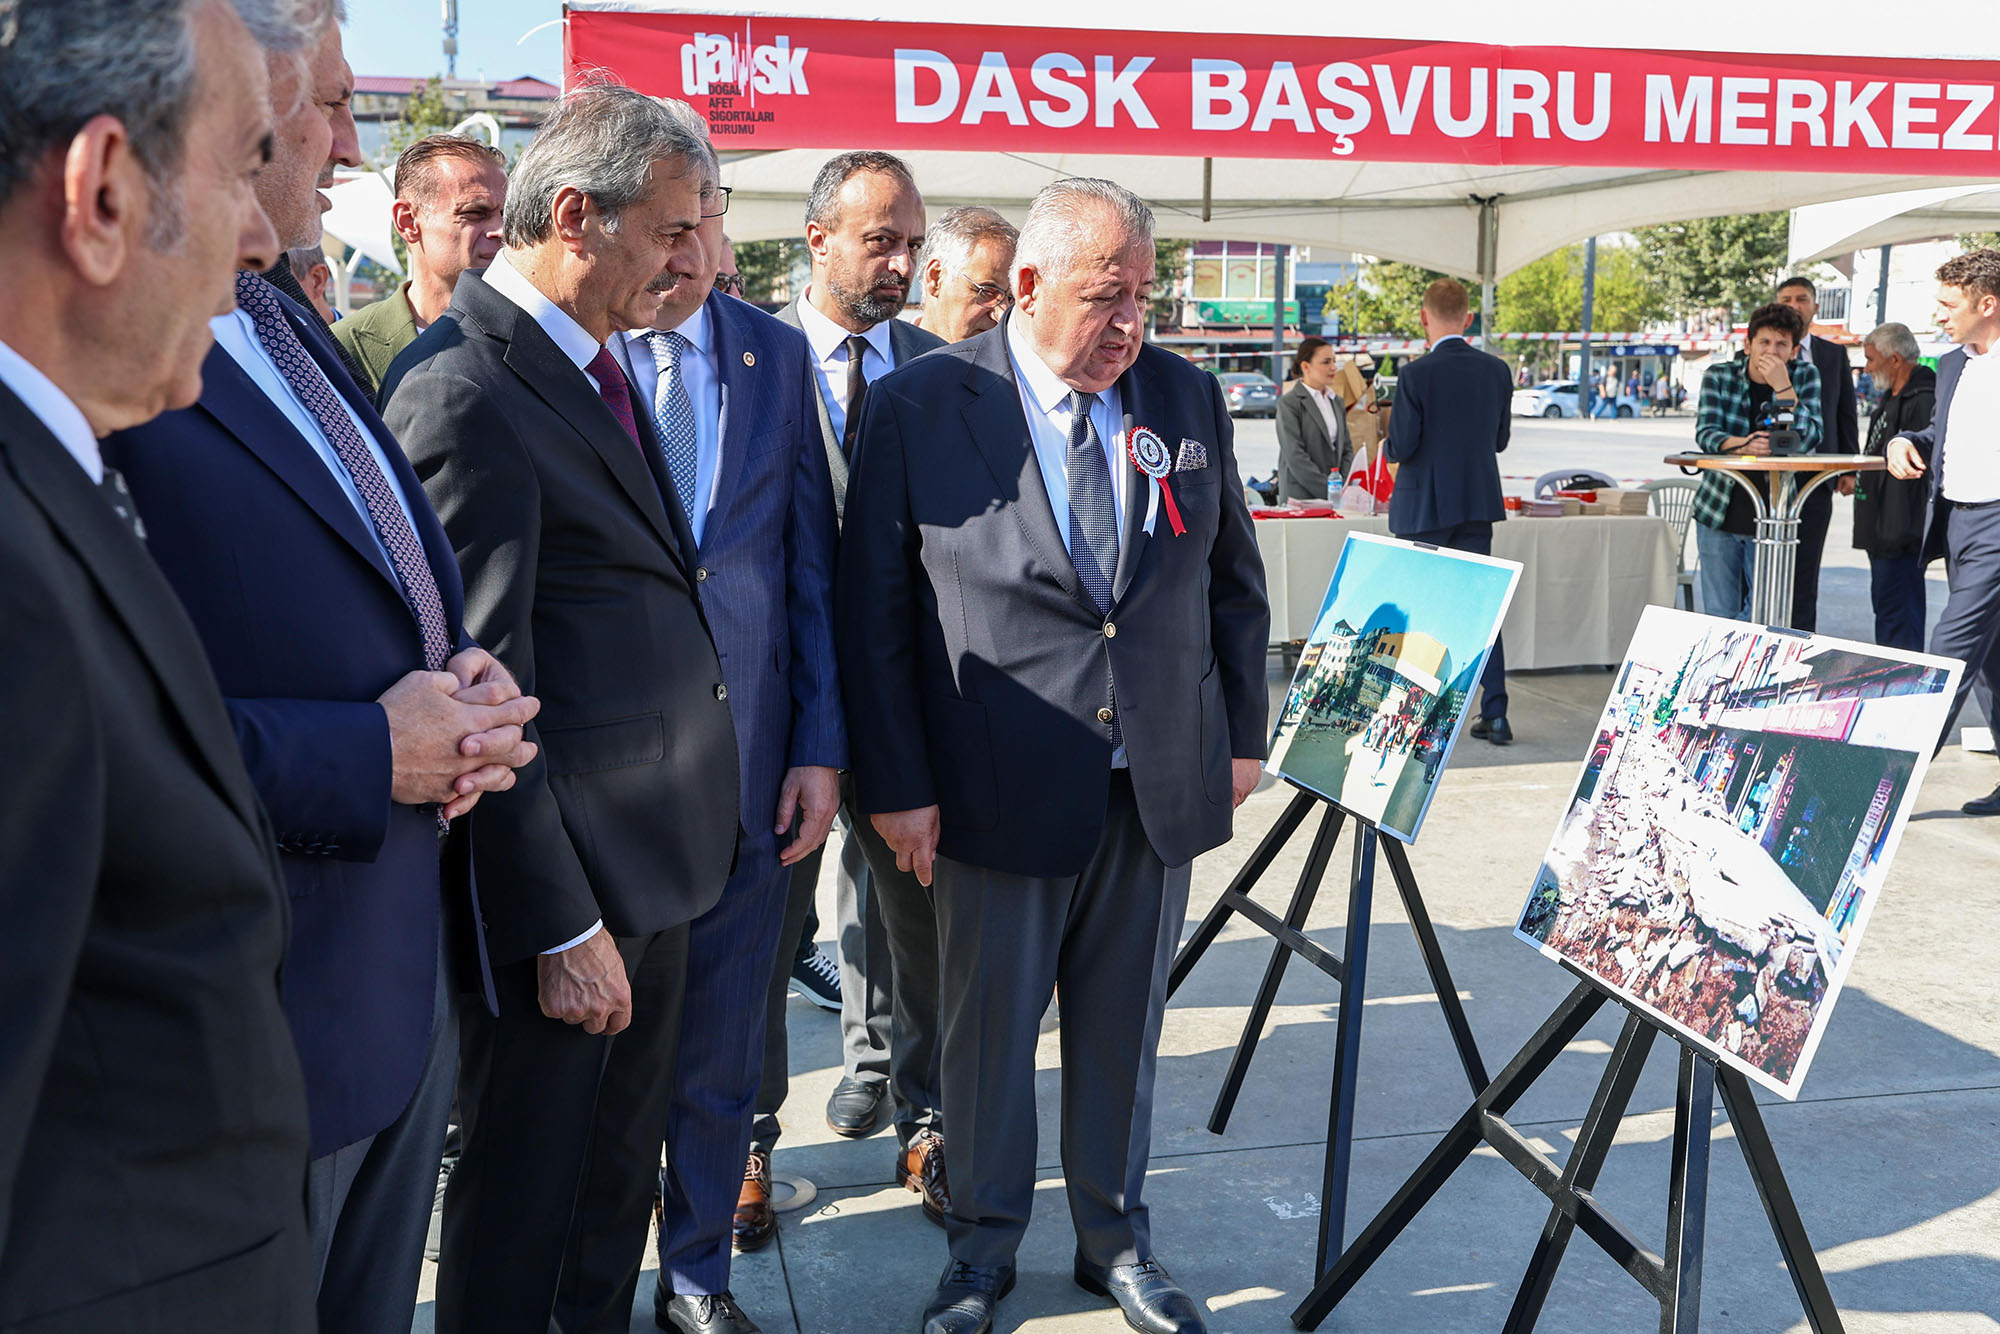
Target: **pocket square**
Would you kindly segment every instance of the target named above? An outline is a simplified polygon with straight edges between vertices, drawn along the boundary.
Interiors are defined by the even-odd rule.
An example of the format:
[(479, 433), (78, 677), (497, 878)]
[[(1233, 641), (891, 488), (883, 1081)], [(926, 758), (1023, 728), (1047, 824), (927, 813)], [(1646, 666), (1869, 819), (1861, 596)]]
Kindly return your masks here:
[(1189, 471), (1202, 469), (1208, 466), (1207, 448), (1204, 443), (1184, 437), (1180, 444), (1174, 471)]

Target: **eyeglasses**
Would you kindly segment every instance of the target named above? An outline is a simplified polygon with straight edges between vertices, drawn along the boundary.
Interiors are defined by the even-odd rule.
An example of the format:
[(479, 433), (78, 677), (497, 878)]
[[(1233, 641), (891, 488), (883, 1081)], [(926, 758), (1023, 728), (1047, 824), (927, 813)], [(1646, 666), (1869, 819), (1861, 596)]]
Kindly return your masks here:
[(719, 206), (712, 209), (708, 208), (709, 200), (704, 198), (704, 207), (700, 216), (704, 218), (720, 217), (726, 215), (729, 205), (729, 199), (734, 187), (722, 186), (717, 186), (714, 193), (720, 197)]
[(975, 302), (983, 308), (1009, 308), (1013, 303), (1012, 294), (1005, 288), (993, 284), (974, 281), (966, 276), (965, 281), (973, 289)]
[(722, 292), (740, 297), (744, 291), (744, 281), (740, 273), (718, 274), (715, 283), (715, 287)]

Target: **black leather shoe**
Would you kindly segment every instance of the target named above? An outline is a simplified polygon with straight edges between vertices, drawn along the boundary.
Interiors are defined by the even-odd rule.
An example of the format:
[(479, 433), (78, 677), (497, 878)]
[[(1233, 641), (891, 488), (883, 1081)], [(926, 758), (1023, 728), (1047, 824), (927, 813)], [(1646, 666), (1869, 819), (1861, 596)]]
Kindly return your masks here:
[(669, 1293), (663, 1277), (656, 1281), (654, 1321), (659, 1328), (672, 1334), (762, 1334), (760, 1327), (737, 1306), (729, 1292), (711, 1295), (684, 1295)]
[(949, 1263), (924, 1314), (923, 1334), (989, 1334), (993, 1327), (994, 1309), (1013, 1289), (1016, 1276), (1015, 1266), (985, 1267), (954, 1260)]
[(843, 1077), (830, 1097), (827, 1107), (827, 1122), (833, 1133), (850, 1138), (866, 1137), (879, 1128), (889, 1102), (887, 1084), (865, 1084), (848, 1077)]
[(1078, 1254), (1074, 1264), (1074, 1279), (1079, 1286), (1094, 1294), (1111, 1299), (1121, 1308), (1128, 1326), (1145, 1334), (1204, 1334), (1206, 1327), (1194, 1298), (1176, 1284), (1164, 1268), (1152, 1259), (1133, 1264), (1105, 1267), (1096, 1266)]
[(1996, 787), (1993, 792), (1984, 797), (1973, 799), (1962, 804), (1961, 809), (1966, 814), (1983, 816), (2000, 814), (2000, 787)]
[(1491, 719), (1482, 718), (1474, 722), (1469, 729), (1471, 737), (1487, 740), (1496, 745), (1506, 745), (1513, 741), (1514, 735), (1506, 718), (1502, 716)]

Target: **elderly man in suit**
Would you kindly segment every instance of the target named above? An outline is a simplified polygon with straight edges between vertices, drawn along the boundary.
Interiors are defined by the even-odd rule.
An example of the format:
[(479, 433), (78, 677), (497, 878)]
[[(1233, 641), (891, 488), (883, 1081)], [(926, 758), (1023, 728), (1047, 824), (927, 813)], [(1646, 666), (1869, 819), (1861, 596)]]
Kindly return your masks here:
[[(556, 106), (518, 162), (505, 207), (505, 250), (483, 274), (462, 278), (447, 312), (399, 358), (383, 388), (385, 411), (461, 556), (469, 627), (541, 702), (538, 755), (512, 790), (490, 794), (472, 816), (474, 862), (499, 1014), (466, 1008), (459, 1094), (464, 1153), (446, 1191), (436, 1319), (442, 1334), (544, 1334), (556, 1315), (567, 1330), (596, 1329), (597, 1278), (642, 1251), (647, 1217), (630, 1218), (630, 1193), (651, 1191), (647, 1179), (579, 1191), (591, 1154), (657, 1162), (693, 921), (718, 904), (739, 850), (739, 764), (726, 676), (699, 599), (700, 555), (650, 419), (607, 343), (656, 319), (671, 258), (698, 243), (704, 143), (655, 101), (613, 84), (584, 84)], [(644, 1090), (600, 1083), (610, 1048), (640, 1047), (620, 1057), (653, 1076)], [(630, 1307), (603, 1317), (624, 1327)]]
[[(891, 1116), (898, 1137), (896, 1179), (921, 1195), (925, 1215), (941, 1223), (947, 1199), (936, 1076), (937, 951), (934, 919), (927, 892), (896, 865), (874, 831), (844, 801), (841, 821), (844, 837), (836, 890), (844, 1073), (827, 1105), (828, 1127), (844, 1137), (866, 1137)], [(806, 201), (806, 241), (812, 257), (812, 284), (779, 316), (807, 337), (819, 393), (818, 414), (838, 513), (844, 509), (860, 407), (870, 384), (919, 355), (943, 345), (941, 338), (897, 317), (909, 293), (926, 233), (923, 202), (905, 163), (886, 152), (839, 153), (823, 166)], [(767, 1159), (779, 1136), (779, 1114), (787, 1093), (788, 1058), (782, 1007), (788, 959), (774, 973), (753, 1149)], [(789, 947), (807, 923), (821, 863), (816, 854), (795, 867), (783, 938)], [(746, 1178), (741, 1205), (747, 1220), (738, 1242), (751, 1241), (776, 1223), (755, 1182)]]
[(919, 282), (922, 304), (919, 326), (949, 342), (958, 342), (994, 327), (1012, 304), (1009, 276), (1018, 230), (995, 210), (979, 206), (961, 206), (947, 211), (926, 232)]
[[(1508, 446), (1513, 378), (1501, 359), (1471, 346), (1462, 336), (1471, 319), (1469, 296), (1462, 285), (1449, 278), (1434, 281), (1424, 293), (1419, 318), (1431, 350), (1407, 364), (1399, 377), (1384, 453), (1400, 466), (1390, 504), (1390, 531), (1400, 538), (1480, 554), (1491, 553), (1492, 525), (1505, 517), (1497, 457)], [(1498, 634), (1481, 676), (1481, 713), (1469, 733), (1497, 745), (1510, 744), (1514, 735), (1508, 720), (1503, 645)]]
[(865, 410), (837, 588), (837, 630), (859, 806), (906, 869), (934, 888), (941, 953), (953, 963), (943, 1000), (942, 1082), (952, 1200), (946, 1222), (950, 1259), (924, 1316), (926, 1334), (984, 1334), (1015, 1279), (1015, 1256), (1033, 1205), (1036, 1152), (1035, 1054), (1041, 1019), (1057, 986), (1063, 1002), (1062, 1145), (1079, 1286), (1115, 1300), (1134, 1329), (1166, 1334), (1203, 1330), (1199, 1308), (1157, 1260), (1144, 1195), (1155, 1060), (1170, 960), (1184, 919), (1192, 858), (1228, 840), (1234, 808), (1256, 785), (1266, 742), (1268, 606), (1224, 401), (1213, 377), (1142, 340), (1154, 270), (1151, 212), (1111, 181), (1073, 179), (1047, 186), (1030, 206), (1013, 265), (1014, 312), (997, 329), (917, 361), (876, 385)]
[(250, 188), (273, 134), (262, 44), (295, 53), (311, 39), (296, 8), (257, 0), (27, 0), (9, 7), (0, 52), (0, 627), (0, 722), (10, 742), (0, 775), (0, 1291), (0, 1328), (11, 1330), (251, 1330), (302, 1333), (315, 1328), (304, 1196), (308, 1136), (305, 1092), (278, 990), (288, 915), (272, 838), (196, 633), (151, 559), (128, 492), (100, 455), (99, 437), (196, 400), (212, 316), (231, 308), (234, 270), (279, 263), (279, 241)]
[[(1807, 278), (1795, 275), (1780, 282), (1772, 300), (1798, 312), (1806, 328), (1794, 358), (1809, 361), (1817, 373), (1820, 389), (1823, 452), (1858, 453), (1861, 447), (1856, 389), (1847, 348), (1810, 332), (1819, 308), (1815, 285)], [(1792, 627), (1805, 631), (1815, 631), (1821, 565), (1831, 518), (1832, 488), (1821, 486), (1808, 496), (1800, 516), (1799, 544), (1795, 568)]]
[[(1985, 248), (1953, 257), (1938, 269), (1940, 323), (1956, 346), (1939, 361), (1934, 415), (1926, 426), (1894, 437), (1886, 443), (1889, 472), (1904, 481), (1928, 476), (1931, 502), (1921, 553), (1924, 562), (1945, 558), (1949, 596), (1931, 636), (1930, 652), (1967, 663), (1938, 743), (1948, 736), (1968, 694), (1982, 681), (1981, 704), (1987, 707), (2000, 689), (2000, 351), (2000, 250)], [(1964, 803), (1962, 810), (1973, 815), (2000, 815), (2000, 785), (1991, 794)]]
[[(237, 311), (215, 320), (200, 404), (106, 439), (105, 456), (123, 471), (149, 528), (149, 545), (199, 629), (260, 797), (272, 817), (294, 914), (285, 970), (285, 1005), (305, 1070), (313, 1133), (309, 1202), (322, 1332), (366, 1334), (408, 1324), (415, 1300), (457, 1058), (452, 972), (485, 993), (462, 838), (440, 842), (440, 821), (465, 814), (484, 790), (512, 785), (513, 767), (534, 755), (520, 735), (534, 708), (503, 669), (464, 634), (458, 561), (399, 446), (343, 367), (322, 323), (255, 273), (236, 278)], [(359, 158), (338, 25), (328, 24), (304, 62), (279, 54), (269, 68), (277, 125), (272, 160), (257, 174), (257, 196), (286, 244), (317, 236), (333, 166)]]
[[(634, 1115), (657, 1102), (631, 1092), (671, 1078), (667, 1116), (646, 1140), (618, 1141), (645, 1148), (638, 1158), (594, 1149), (583, 1198), (623, 1198), (622, 1218), (581, 1217), (585, 1256), (618, 1257), (616, 1271), (578, 1276), (586, 1294), (565, 1304), (565, 1330), (622, 1329), (632, 1304), (641, 1253), (618, 1242), (643, 1234), (656, 1172), (663, 1196), (654, 1313), (659, 1326), (686, 1334), (753, 1334), (758, 1327), (733, 1300), (728, 1279), (739, 1192), (756, 1180), (769, 1207), (769, 1156), (747, 1155), (752, 1104), (761, 1075), (767, 983), (776, 955), (791, 869), (823, 843), (839, 803), (838, 773), (848, 762), (833, 654), (831, 609), (836, 523), (805, 339), (749, 304), (716, 291), (726, 199), (703, 118), (683, 102), (663, 105), (705, 144), (700, 245), (677, 250), (664, 275), (665, 297), (651, 328), (618, 334), (609, 344), (650, 417), (694, 545), (696, 589), (718, 650), (738, 747), (741, 825), (737, 861), (718, 903), (692, 922), (676, 1055), (671, 1070), (643, 1063), (645, 1048), (614, 1044), (599, 1099), (625, 1097)], [(611, 1235), (596, 1245), (587, 1230), (608, 1225)]]
[(455, 134), (433, 134), (420, 139), (404, 150), (396, 161), (391, 226), (405, 243), (410, 278), (381, 299), (362, 308), (334, 326), (334, 337), (360, 369), (365, 390), (376, 396), (393, 360), (448, 308), (459, 277), (469, 269), (485, 269), (500, 249), (502, 212), (507, 188), (506, 161), (498, 151), (477, 139)]

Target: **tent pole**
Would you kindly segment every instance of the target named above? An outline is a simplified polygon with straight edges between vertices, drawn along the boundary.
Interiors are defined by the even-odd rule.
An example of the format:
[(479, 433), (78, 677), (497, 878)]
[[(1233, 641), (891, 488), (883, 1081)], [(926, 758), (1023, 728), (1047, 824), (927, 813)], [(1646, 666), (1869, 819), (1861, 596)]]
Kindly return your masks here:
[(1880, 264), (1876, 295), (1875, 322), (1878, 326), (1886, 321), (1886, 305), (1889, 283), (1892, 245), (1884, 244), (1880, 249)]
[(1594, 311), (1594, 292), (1597, 238), (1593, 236), (1586, 240), (1582, 284), (1581, 331), (1577, 399), (1581, 419), (1589, 421), (1592, 407), (1590, 395), (1591, 355), (1590, 343)]
[(1284, 383), (1286, 304), (1286, 274), (1289, 245), (1279, 244), (1275, 246), (1274, 273), (1272, 350), (1271, 380), (1280, 385)]
[(1206, 222), (1211, 221), (1212, 199), (1213, 159), (1206, 156), (1203, 160), (1202, 186), (1201, 221)]
[(1497, 260), (1498, 195), (1474, 197), (1480, 208), (1478, 240), (1479, 260), (1479, 274), (1481, 281), (1481, 345), (1489, 351), (1494, 351), (1498, 333), (1495, 327)]

